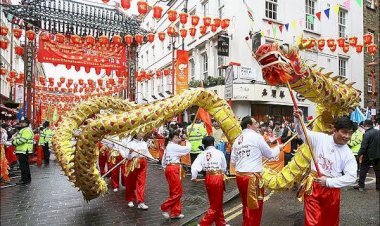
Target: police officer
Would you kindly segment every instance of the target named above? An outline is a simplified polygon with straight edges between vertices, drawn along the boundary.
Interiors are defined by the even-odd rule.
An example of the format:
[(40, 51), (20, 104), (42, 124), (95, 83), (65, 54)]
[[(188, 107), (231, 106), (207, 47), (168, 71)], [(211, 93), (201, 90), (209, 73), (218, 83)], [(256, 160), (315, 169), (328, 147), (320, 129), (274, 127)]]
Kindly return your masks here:
[[(205, 127), (201, 121), (197, 120), (195, 124), (194, 122), (193, 128), (191, 125), (187, 127), (186, 135), (191, 145), (191, 149), (190, 154), (192, 164), (193, 163), (197, 156), (202, 151), (199, 147), (203, 146), (202, 145), (202, 139), (207, 135), (207, 131)], [(195, 116), (196, 115), (192, 115), (192, 122)]]
[(29, 120), (27, 119), (23, 119), (25, 120), (21, 120), (19, 125), (20, 129), (19, 133), (17, 134), (12, 143), (16, 147), (16, 151), (15, 152), (18, 157), (21, 171), (21, 179), (19, 183), (17, 184), (23, 184), (21, 185), (29, 184), (31, 181), (30, 168), (29, 169), (28, 157), (33, 151), (33, 139), (34, 135), (32, 130), (29, 126)]
[(51, 143), (53, 134), (52, 135), (52, 131), (49, 127), (50, 125), (49, 121), (45, 121), (43, 124), (43, 129), (41, 132), (39, 141), (39, 145), (41, 145), (43, 149), (44, 156), (44, 160), (45, 166), (49, 165), (50, 154), (49, 147)]

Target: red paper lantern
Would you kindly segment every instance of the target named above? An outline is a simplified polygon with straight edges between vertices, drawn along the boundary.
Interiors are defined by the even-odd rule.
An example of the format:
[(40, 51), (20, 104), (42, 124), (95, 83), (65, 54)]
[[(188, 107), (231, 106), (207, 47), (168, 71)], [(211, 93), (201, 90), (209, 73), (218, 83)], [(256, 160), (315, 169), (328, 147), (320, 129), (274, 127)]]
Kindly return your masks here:
[(168, 10), (168, 13), (167, 11), (169, 21), (174, 22), (177, 18), (177, 11), (175, 10)]
[(223, 30), (229, 27), (230, 23), (230, 19), (223, 19), (221, 22), (221, 27)]
[(118, 79), (118, 83), (121, 84), (122, 84), (124, 80), (125, 79), (121, 77), (119, 78)]
[(342, 48), (342, 51), (345, 53), (347, 53), (349, 50), (350, 45), (349, 44), (345, 44)]
[(329, 47), (330, 49), (330, 51), (334, 52), (336, 49), (337, 45), (334, 43), (333, 45)]
[(39, 76), (39, 80), (41, 84), (45, 83), (45, 77), (43, 76)]
[(148, 33), (147, 36), (147, 38), (148, 42), (152, 43), (154, 40), (154, 36), (156, 36), (152, 33)]
[(40, 35), (40, 39), (44, 41), (49, 41), (50, 39), (50, 34), (47, 32), (42, 32)]
[(170, 71), (169, 69), (164, 69), (164, 74), (165, 76), (169, 75)]
[(322, 38), (317, 41), (318, 48), (321, 52), (324, 48), (325, 44), (325, 39)]
[(370, 54), (370, 55), (374, 56), (376, 54), (377, 50), (377, 45), (375, 44), (371, 44), (367, 46), (367, 50)]
[(85, 41), (87, 45), (91, 45), (95, 43), (95, 39), (92, 35), (88, 35), (85, 37)]
[(60, 87), (62, 86), (62, 82), (57, 82), (57, 86)]
[(120, 41), (122, 41), (121, 36), (117, 35), (114, 35), (112, 39), (113, 44), (118, 45), (122, 42)]
[(139, 34), (136, 34), (135, 37), (136, 43), (140, 45), (141, 43), (142, 45), (143, 39), (143, 35)]
[(341, 37), (337, 39), (338, 46), (342, 48), (344, 47), (345, 43), (345, 38)]
[(140, 77), (143, 79), (146, 78), (146, 72), (145, 71), (141, 71), (140, 73)]
[(160, 19), (162, 17), (162, 13), (163, 9), (161, 6), (157, 5), (156, 4), (153, 8), (153, 17), (156, 19)]
[(221, 25), (221, 19), (217, 17), (218, 18), (214, 18), (214, 24), (217, 28), (218, 27)]
[(61, 91), (62, 93), (66, 93), (66, 91), (67, 89), (63, 87), (62, 86)]
[(311, 41), (307, 48), (309, 49), (313, 49), (315, 47), (316, 41), (315, 39), (311, 39)]
[(335, 44), (335, 40), (331, 38), (329, 39), (327, 39), (327, 46), (330, 48), (334, 46)]
[(187, 30), (185, 29), (180, 29), (180, 34), (182, 38), (186, 38), (187, 34)]
[(196, 34), (196, 28), (194, 27), (193, 27), (189, 28), (190, 37), (191, 35), (193, 38)]
[(26, 32), (26, 36), (29, 41), (33, 41), (35, 39), (36, 35), (36, 34), (33, 30), (29, 30), (27, 31)]
[(13, 79), (14, 78), (17, 76), (17, 72), (14, 70), (13, 70), (9, 72), (9, 77)]
[(212, 24), (211, 27), (211, 31), (215, 33), (217, 31), (218, 27), (216, 25)]
[(14, 28), (13, 30), (13, 34), (16, 39), (19, 39), (22, 35), (22, 29), (18, 28)]
[(89, 86), (93, 86), (94, 85), (94, 81), (92, 79), (88, 79), (87, 82)]
[(68, 79), (67, 82), (67, 83), (70, 87), (73, 83), (73, 79)]
[(2, 40), (0, 40), (0, 48), (5, 50), (6, 48), (7, 50), (8, 44), (8, 40), (4, 39)]
[(20, 46), (16, 46), (15, 49), (15, 53), (20, 56), (22, 56), (24, 52), (24, 48)]
[(368, 34), (363, 35), (363, 40), (365, 45), (368, 45), (372, 43), (373, 35), (368, 33)]
[(165, 32), (159, 32), (158, 35), (160, 41), (164, 41), (165, 39)]
[(71, 35), (70, 38), (72, 43), (76, 44), (80, 44), (81, 42), (81, 37), (77, 35)]
[(56, 42), (60, 43), (64, 43), (65, 39), (65, 36), (62, 34), (59, 33), (55, 35), (55, 38)]
[(103, 45), (109, 44), (108, 43), (109, 41), (107, 36), (103, 35), (99, 37), (99, 43)]
[(111, 78), (108, 80), (109, 84), (114, 85), (115, 85), (115, 82), (113, 78)]
[(60, 77), (60, 82), (63, 83), (65, 82), (65, 77)]
[(148, 9), (148, 3), (144, 1), (139, 1), (137, 2), (138, 10), (139, 14), (143, 16), (147, 13)]
[(356, 51), (357, 53), (361, 53), (363, 49), (363, 45), (361, 44), (357, 44), (356, 47)]
[(203, 18), (203, 24), (206, 26), (210, 26), (211, 24), (211, 18), (206, 16), (206, 17)]
[(203, 36), (204, 35), (207, 33), (207, 26), (203, 25), (201, 26), (200, 27), (200, 32)]
[(82, 79), (78, 79), (78, 81), (79, 85), (83, 86), (84, 84), (84, 80)]
[(357, 45), (358, 39), (357, 37), (350, 37), (349, 40), (349, 44), (354, 47)]
[(183, 12), (179, 14), (180, 23), (181, 23), (185, 25), (187, 22), (188, 14)]
[(173, 37), (176, 32), (175, 28), (173, 26), (169, 26), (167, 29), (167, 34), (172, 37), (172, 35)]
[(156, 70), (156, 77), (159, 78), (161, 77), (161, 70)]
[(0, 26), (0, 34), (3, 36), (7, 36), (9, 30), (8, 27), (4, 26)]
[(99, 87), (103, 86), (103, 79), (100, 79), (100, 77), (97, 81), (99, 86), (101, 86)]
[(7, 71), (6, 68), (2, 67), (0, 69), (0, 75), (6, 75)]
[(133, 36), (131, 35), (125, 35), (124, 38), (125, 41), (128, 46), (130, 46), (133, 42)]
[(193, 26), (197, 26), (199, 22), (200, 19), (199, 16), (195, 15), (192, 15), (191, 18), (191, 22)]
[(121, 0), (121, 7), (126, 10), (130, 8), (131, 6), (131, 0)]

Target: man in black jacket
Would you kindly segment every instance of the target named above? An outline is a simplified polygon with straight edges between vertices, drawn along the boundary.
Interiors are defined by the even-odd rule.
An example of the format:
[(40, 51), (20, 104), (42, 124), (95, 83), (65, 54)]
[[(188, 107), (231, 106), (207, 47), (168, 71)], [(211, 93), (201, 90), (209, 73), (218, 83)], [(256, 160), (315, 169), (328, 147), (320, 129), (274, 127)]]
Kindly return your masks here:
[(360, 173), (359, 180), (357, 188), (361, 191), (364, 191), (365, 183), (365, 179), (371, 165), (372, 165), (375, 172), (376, 178), (376, 190), (380, 190), (380, 131), (373, 128), (373, 122), (370, 120), (366, 120), (364, 123), (364, 127), (366, 131), (364, 135), (360, 150), (359, 149), (358, 155), (359, 159), (362, 158), (362, 161), (360, 167)]

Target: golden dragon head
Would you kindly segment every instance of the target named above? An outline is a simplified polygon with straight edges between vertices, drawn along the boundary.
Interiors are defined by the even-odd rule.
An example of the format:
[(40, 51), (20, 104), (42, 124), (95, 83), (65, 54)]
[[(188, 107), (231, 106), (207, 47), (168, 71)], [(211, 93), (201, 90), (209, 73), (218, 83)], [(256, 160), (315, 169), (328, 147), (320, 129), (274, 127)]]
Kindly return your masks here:
[(301, 78), (308, 76), (309, 74), (307, 67), (304, 66), (298, 52), (299, 52), (298, 47), (290, 47), (286, 44), (272, 43), (270, 44), (264, 44), (259, 47), (255, 55), (256, 59), (262, 68), (263, 78), (271, 85), (278, 85), (283, 84), (288, 82), (293, 83), (297, 81)]

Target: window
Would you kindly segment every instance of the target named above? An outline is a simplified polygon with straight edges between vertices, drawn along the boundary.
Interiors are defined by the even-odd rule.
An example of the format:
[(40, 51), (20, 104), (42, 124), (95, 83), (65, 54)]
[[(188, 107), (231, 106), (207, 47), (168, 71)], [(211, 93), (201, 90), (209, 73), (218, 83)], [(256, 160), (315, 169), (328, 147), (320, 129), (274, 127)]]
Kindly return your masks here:
[(208, 76), (208, 58), (207, 53), (203, 53), (201, 54), (202, 64), (202, 69), (203, 79), (205, 80)]
[(223, 56), (218, 56), (218, 76), (221, 77), (225, 75), (225, 70), (221, 68), (221, 67), (225, 65), (225, 57)]
[(279, 0), (267, 0), (265, 4), (265, 15), (267, 18), (277, 20), (277, 15), (278, 5), (277, 1)]
[(209, 6), (208, 1), (206, 1), (202, 3), (202, 8), (203, 16), (208, 16), (209, 12)]
[(223, 17), (224, 5), (224, 0), (218, 0), (218, 12), (219, 18), (222, 18)]
[(339, 37), (345, 37), (346, 35), (346, 11), (345, 11), (341, 9), (339, 11), (338, 21), (339, 31)]
[(314, 30), (314, 23), (310, 22), (309, 18), (313, 18), (312, 19), (313, 22), (315, 18), (315, 0), (306, 0), (305, 8), (306, 14), (306, 19), (305, 17), (306, 25), (306, 29), (313, 30)]
[(347, 69), (347, 62), (348, 60), (344, 58), (339, 57), (339, 75), (342, 76), (346, 77)]
[(195, 64), (194, 59), (190, 59), (189, 61), (190, 71), (190, 79), (192, 82), (195, 78)]
[(372, 93), (372, 78), (368, 77), (368, 81), (367, 84), (368, 84), (367, 88), (367, 92)]

